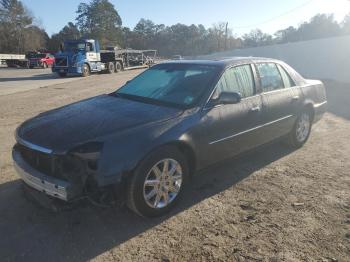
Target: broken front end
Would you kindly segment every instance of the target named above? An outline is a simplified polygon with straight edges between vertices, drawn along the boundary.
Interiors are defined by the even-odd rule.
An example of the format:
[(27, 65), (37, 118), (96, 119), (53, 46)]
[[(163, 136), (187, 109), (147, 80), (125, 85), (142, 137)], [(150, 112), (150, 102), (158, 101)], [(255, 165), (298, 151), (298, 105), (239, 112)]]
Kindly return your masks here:
[(92, 191), (98, 188), (97, 184), (94, 178), (97, 172), (99, 156), (103, 146), (101, 143), (90, 143), (76, 148), (64, 154), (55, 154), (52, 150), (44, 148), (23, 141), (17, 143), (13, 149), (14, 166), (19, 175), (25, 183), (29, 186), (50, 196), (66, 201), (70, 201), (85, 195), (88, 190)]

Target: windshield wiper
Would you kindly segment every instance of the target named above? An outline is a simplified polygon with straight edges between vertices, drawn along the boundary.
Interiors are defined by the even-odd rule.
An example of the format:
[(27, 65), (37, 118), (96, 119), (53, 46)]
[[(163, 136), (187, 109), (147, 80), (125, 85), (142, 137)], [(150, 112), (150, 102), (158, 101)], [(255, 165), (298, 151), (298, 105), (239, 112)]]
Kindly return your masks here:
[(176, 108), (183, 109), (183, 106), (173, 103), (159, 100), (150, 98), (132, 95), (122, 93), (114, 92), (110, 94), (112, 96), (124, 99), (135, 101), (148, 104), (158, 105), (163, 106)]

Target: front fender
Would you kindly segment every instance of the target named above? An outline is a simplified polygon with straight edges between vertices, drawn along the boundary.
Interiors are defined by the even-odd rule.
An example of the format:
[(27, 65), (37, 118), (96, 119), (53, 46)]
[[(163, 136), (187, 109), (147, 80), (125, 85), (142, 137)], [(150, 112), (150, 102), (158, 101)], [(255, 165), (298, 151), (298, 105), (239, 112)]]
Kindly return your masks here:
[(191, 116), (182, 118), (174, 119), (161, 123), (143, 126), (124, 133), (112, 136), (105, 140), (104, 146), (98, 165), (99, 166), (98, 171), (95, 176), (95, 179), (100, 186), (110, 185), (111, 184), (120, 183), (124, 177), (130, 174), (134, 170), (141, 160), (145, 158), (150, 152), (166, 144), (180, 143), (185, 144), (193, 150), (195, 155), (196, 142), (194, 131), (192, 128), (196, 120), (196, 116)]

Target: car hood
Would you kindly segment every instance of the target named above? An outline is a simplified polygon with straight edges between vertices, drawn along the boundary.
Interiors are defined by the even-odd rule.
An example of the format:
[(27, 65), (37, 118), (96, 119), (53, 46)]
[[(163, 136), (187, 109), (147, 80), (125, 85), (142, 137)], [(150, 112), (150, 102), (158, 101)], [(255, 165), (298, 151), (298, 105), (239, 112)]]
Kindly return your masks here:
[(58, 152), (63, 152), (71, 149), (76, 145), (96, 140), (103, 141), (102, 137), (146, 124), (167, 120), (179, 116), (183, 111), (179, 109), (132, 101), (109, 95), (101, 95), (40, 114), (32, 119), (28, 120), (18, 127), (16, 135), (19, 142), (28, 143)]

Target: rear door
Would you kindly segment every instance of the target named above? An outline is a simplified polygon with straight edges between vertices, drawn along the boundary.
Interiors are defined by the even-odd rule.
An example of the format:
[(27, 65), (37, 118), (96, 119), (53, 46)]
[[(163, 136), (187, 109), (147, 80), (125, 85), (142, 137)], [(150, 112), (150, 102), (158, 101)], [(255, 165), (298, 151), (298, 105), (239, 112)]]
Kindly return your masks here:
[(221, 92), (237, 92), (241, 94), (242, 98), (241, 102), (234, 104), (218, 105), (212, 108), (205, 109), (207, 123), (205, 128), (207, 135), (208, 150), (210, 151), (208, 163), (232, 156), (254, 147), (260, 143), (260, 131), (257, 127), (261, 125), (261, 113), (262, 103), (260, 95), (256, 93), (256, 83), (254, 75), (254, 68), (251, 64), (246, 64), (233, 67), (226, 70), (219, 81), (216, 87), (211, 99), (214, 100), (219, 96)]
[(268, 142), (286, 134), (291, 130), (296, 119), (296, 117), (301, 100), (301, 95), (300, 88), (296, 87), (295, 83), (284, 68), (280, 65), (276, 63), (265, 62), (263, 63), (257, 63), (256, 66), (257, 71), (260, 81), (260, 86), (263, 94), (261, 94), (263, 107), (262, 113), (263, 121), (263, 127), (262, 129), (264, 142)]

